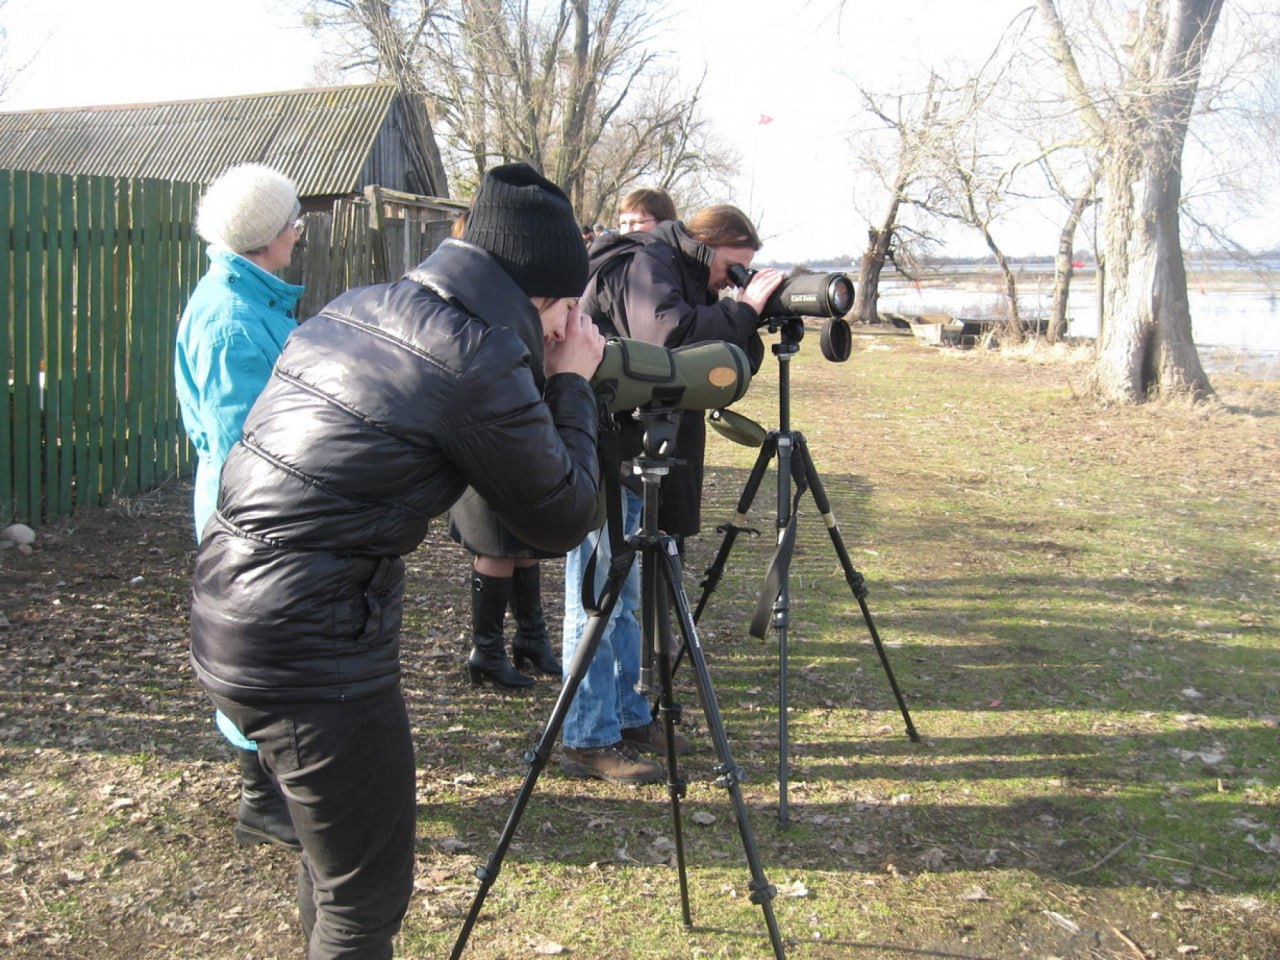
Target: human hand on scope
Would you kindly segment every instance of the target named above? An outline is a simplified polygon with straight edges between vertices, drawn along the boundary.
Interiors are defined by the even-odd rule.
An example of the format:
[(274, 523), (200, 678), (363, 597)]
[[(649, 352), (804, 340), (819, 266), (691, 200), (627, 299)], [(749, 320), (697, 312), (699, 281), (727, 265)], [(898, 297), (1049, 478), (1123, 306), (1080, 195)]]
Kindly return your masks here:
[(764, 267), (754, 273), (747, 285), (739, 294), (739, 301), (748, 305), (758, 314), (762, 314), (770, 297), (785, 279), (785, 274), (773, 267)]
[(569, 311), (562, 338), (546, 340), (544, 355), (544, 372), (548, 378), (559, 373), (576, 373), (587, 379), (591, 378), (599, 366), (604, 352), (605, 339), (589, 316), (581, 314), (575, 301)]

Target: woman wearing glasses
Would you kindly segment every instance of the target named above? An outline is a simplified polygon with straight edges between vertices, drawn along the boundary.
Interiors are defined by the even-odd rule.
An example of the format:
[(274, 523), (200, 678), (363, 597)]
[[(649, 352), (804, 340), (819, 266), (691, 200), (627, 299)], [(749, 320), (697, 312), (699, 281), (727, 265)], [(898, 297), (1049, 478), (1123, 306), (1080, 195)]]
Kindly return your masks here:
[[(281, 280), (275, 273), (288, 266), (301, 235), (300, 204), (294, 184), (279, 171), (257, 164), (245, 164), (228, 169), (211, 183), (199, 204), (196, 222), (197, 233), (209, 244), (209, 266), (193, 292), (180, 320), (175, 355), (175, 379), (184, 427), (198, 457), (194, 490), (194, 521), (197, 541), (216, 506), (222, 465), (233, 444), (240, 439), (245, 418), (267, 382), (288, 335), (297, 326), (295, 308), (304, 288)], [(282, 797), (259, 764), (257, 750), (223, 714), (217, 713), (217, 726), (235, 749), (242, 779), (235, 835), (242, 844), (275, 843), (299, 850), (297, 838)]]
[(618, 221), (618, 232), (623, 235), (635, 232), (649, 232), (660, 222), (678, 220), (676, 207), (667, 192), (661, 188), (639, 188), (628, 193), (619, 204)]

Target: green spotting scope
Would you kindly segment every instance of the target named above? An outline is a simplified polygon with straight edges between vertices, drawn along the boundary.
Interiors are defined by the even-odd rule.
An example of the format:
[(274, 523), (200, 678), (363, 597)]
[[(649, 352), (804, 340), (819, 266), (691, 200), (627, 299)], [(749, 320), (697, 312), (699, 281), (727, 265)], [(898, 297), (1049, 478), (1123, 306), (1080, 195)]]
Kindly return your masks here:
[(722, 408), (741, 398), (747, 391), (752, 376), (748, 359), (741, 347), (725, 342), (713, 341), (672, 349), (635, 339), (611, 338), (605, 344), (604, 356), (591, 382), (597, 394), (605, 398), (610, 412), (617, 413), (648, 407), (690, 410), (706, 410)]

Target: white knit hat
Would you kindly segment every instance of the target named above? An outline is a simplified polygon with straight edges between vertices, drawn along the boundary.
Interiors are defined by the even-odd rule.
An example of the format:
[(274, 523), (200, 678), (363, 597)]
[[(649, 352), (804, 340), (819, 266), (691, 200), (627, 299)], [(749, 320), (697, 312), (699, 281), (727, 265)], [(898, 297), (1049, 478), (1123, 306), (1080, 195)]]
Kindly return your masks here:
[(286, 177), (272, 168), (259, 164), (248, 163), (227, 169), (211, 183), (200, 202), (195, 229), (207, 243), (224, 246), (237, 254), (265, 248), (298, 215), (300, 208), (295, 185)]

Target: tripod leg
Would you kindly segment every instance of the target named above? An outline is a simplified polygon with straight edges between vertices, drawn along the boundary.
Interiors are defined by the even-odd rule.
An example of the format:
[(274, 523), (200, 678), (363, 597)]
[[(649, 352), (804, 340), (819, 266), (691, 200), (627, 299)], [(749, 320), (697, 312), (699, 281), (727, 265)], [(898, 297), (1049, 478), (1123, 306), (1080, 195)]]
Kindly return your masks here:
[[(728, 742), (687, 597), (683, 587), (679, 557), (673, 539), (662, 536), (656, 556), (661, 560), (664, 577), (669, 588), (683, 641), (683, 648), (689, 652), (701, 703), (719, 763), (716, 768), (717, 784), (726, 788), (730, 796), (751, 876), (750, 886), (752, 902), (761, 906), (776, 960), (785, 960), (785, 952), (772, 904), (777, 889), (769, 883), (761, 866), (740, 785), (746, 776), (732, 759)], [(670, 716), (665, 720), (668, 739), (669, 779), (682, 785), (675, 773), (677, 761), (672, 744), (672, 722)], [(670, 699), (671, 676), (664, 651), (660, 654), (659, 669), (662, 680), (664, 701)], [(672, 792), (673, 811), (677, 817), (676, 831), (677, 855), (682, 858), (682, 843), (678, 820), (680, 794), (673, 785)], [(686, 905), (685, 924), (691, 922)]]
[[(723, 535), (717, 554), (704, 573), (704, 577), (700, 584), (700, 594), (693, 616), (694, 623), (698, 622), (708, 600), (719, 584), (730, 553), (739, 533), (746, 532), (755, 537), (759, 532), (747, 526), (747, 515), (758, 491), (761, 482), (775, 453), (777, 445), (777, 432), (770, 432), (761, 446), (754, 465), (737, 503), (736, 513), (733, 519), (717, 528)], [(685, 650), (682, 645), (673, 663), (673, 675), (683, 661)]]
[(777, 432), (770, 432), (760, 449), (755, 463), (738, 501), (736, 514), (733, 520), (719, 528), (725, 533), (713, 562), (706, 570), (700, 586), (700, 595), (693, 617), (695, 623), (699, 621), (707, 600), (719, 584), (730, 552), (739, 532), (751, 529), (746, 526), (748, 512), (753, 502), (763, 477), (776, 450)]
[(794, 543), (795, 527), (794, 505), (791, 500), (791, 484), (795, 468), (793, 432), (779, 433), (778, 441), (777, 519), (779, 549), (774, 558), (780, 563), (780, 578), (774, 603), (772, 621), (777, 631), (779, 644), (778, 705), (778, 771), (779, 793), (778, 822), (785, 827), (789, 822), (788, 790), (789, 778), (788, 683), (790, 606), (789, 583), (790, 552)]
[(595, 654), (619, 596), (626, 575), (614, 574), (607, 580), (598, 613), (591, 617), (569, 667), (569, 673), (559, 694), (549, 720), (536, 746), (524, 755), (529, 769), (502, 832), (497, 846), (487, 863), (475, 871), (480, 884), (451, 953), (451, 960), (459, 960), (489, 891), (496, 881), (503, 860), (530, 799), (537, 780), (546, 765), (569, 708)]
[[(680, 710), (674, 699), (672, 684), (673, 667), (670, 649), (670, 592), (663, 573), (666, 568), (647, 560), (656, 548), (650, 545), (644, 548), (642, 567), (642, 586), (644, 621), (644, 640), (650, 656), (656, 653), (658, 666), (659, 688), (656, 704), (656, 715), (663, 725), (666, 753), (667, 784), (672, 816), (675, 849), (683, 923), (687, 928), (693, 926), (689, 898), (686, 863), (680, 807), (686, 792), (686, 782), (679, 774), (675, 738), (675, 727)], [(675, 543), (670, 540), (671, 549), (676, 550)]]
[[(730, 553), (739, 533), (744, 532), (756, 537), (759, 531), (747, 526), (748, 513), (777, 448), (777, 432), (770, 432), (762, 444), (748, 479), (739, 497), (734, 518), (716, 529), (724, 535), (715, 557), (704, 573), (704, 577), (700, 584), (700, 594), (693, 616), (694, 623), (698, 622), (708, 600), (719, 584)], [(673, 674), (678, 670), (686, 653), (682, 644), (672, 665)]]
[(881, 664), (886, 675), (905, 723), (907, 735), (912, 742), (919, 742), (919, 738), (890, 664), (866, 601), (867, 591), (864, 579), (854, 566), (844, 545), (837, 522), (832, 513), (826, 493), (808, 450), (804, 437), (800, 434), (795, 434), (795, 447), (803, 464), (805, 476), (816, 505), (824, 521), (851, 590), (858, 603)]

